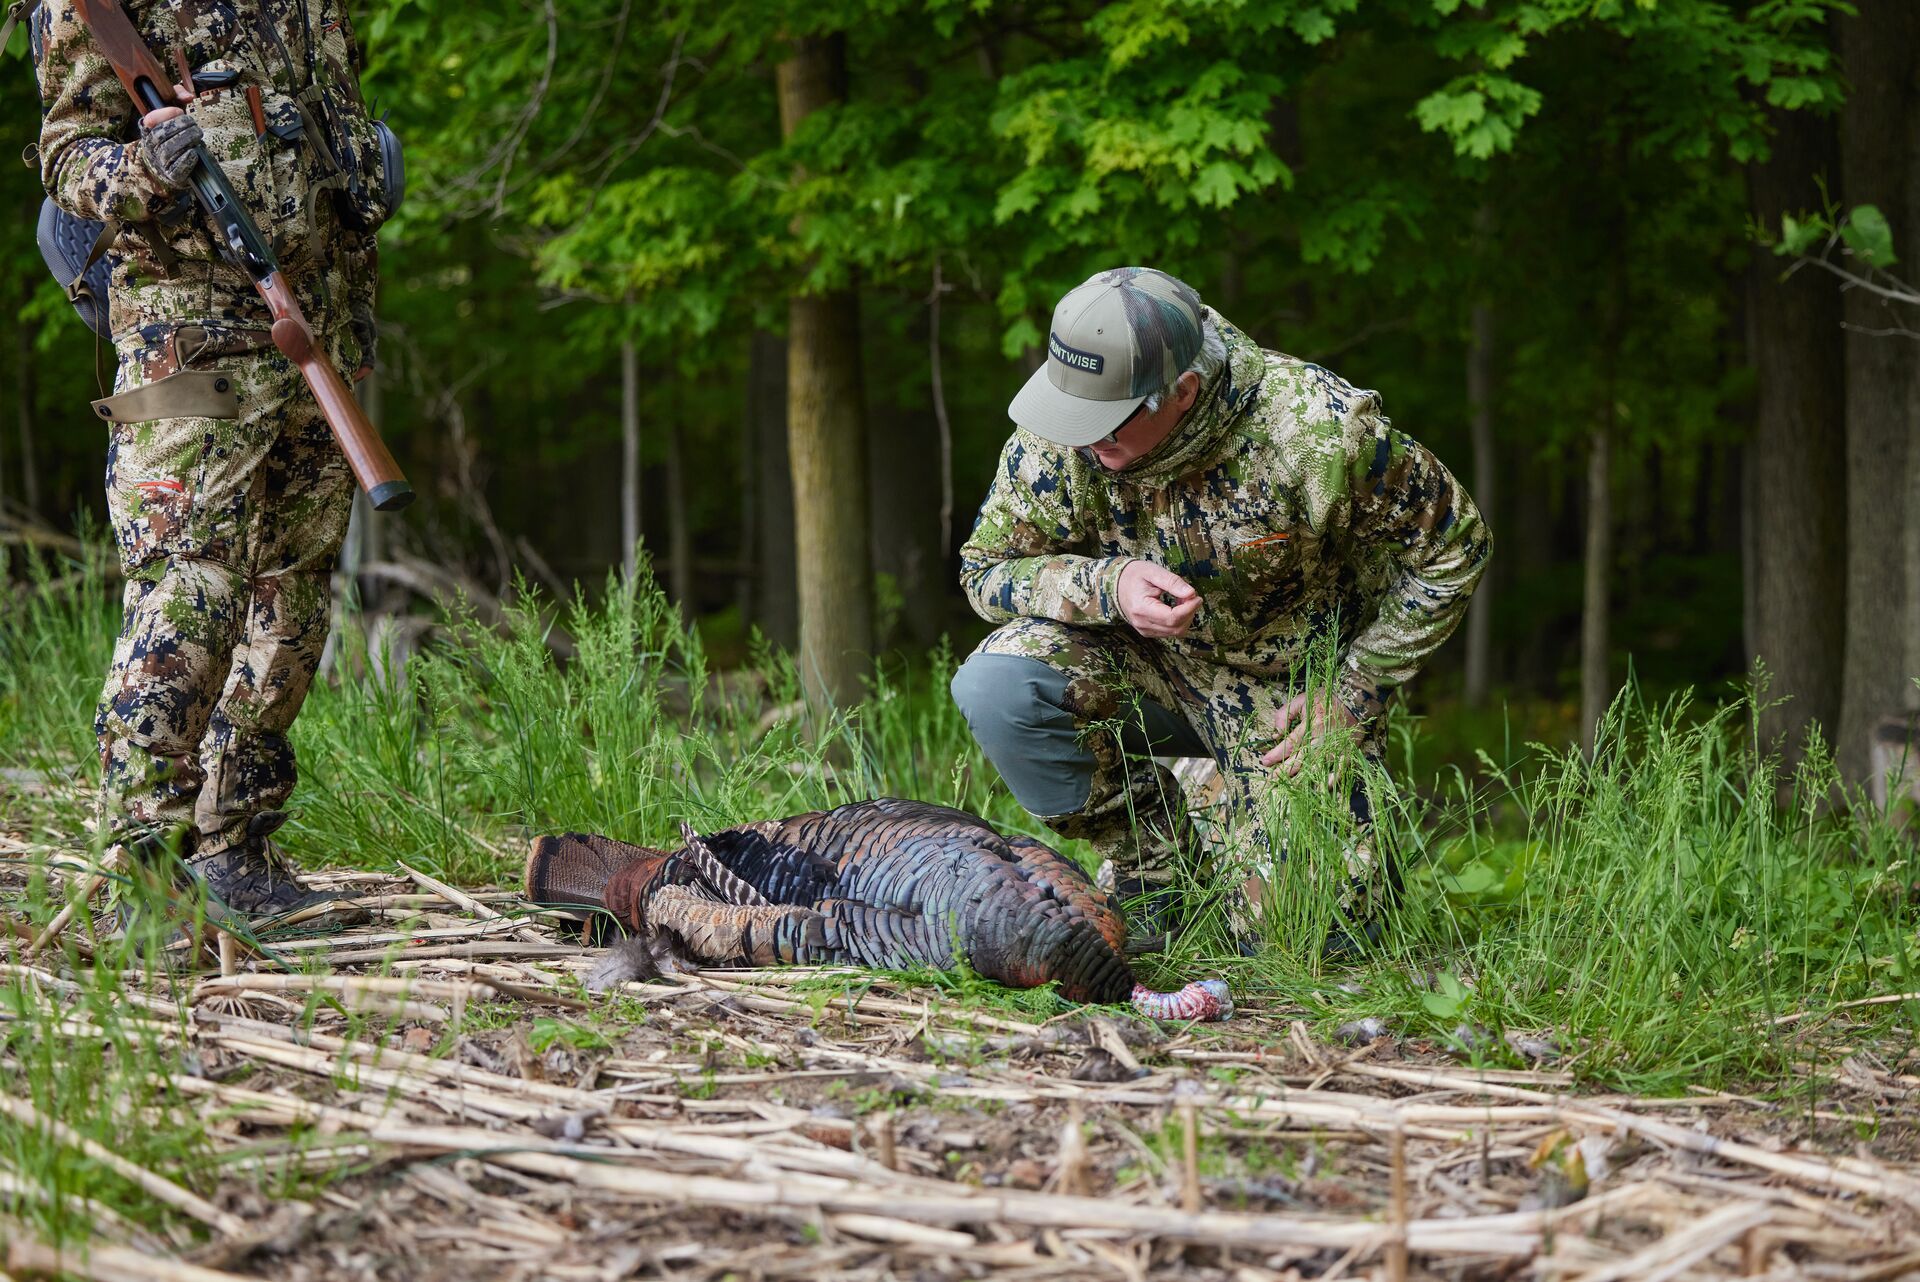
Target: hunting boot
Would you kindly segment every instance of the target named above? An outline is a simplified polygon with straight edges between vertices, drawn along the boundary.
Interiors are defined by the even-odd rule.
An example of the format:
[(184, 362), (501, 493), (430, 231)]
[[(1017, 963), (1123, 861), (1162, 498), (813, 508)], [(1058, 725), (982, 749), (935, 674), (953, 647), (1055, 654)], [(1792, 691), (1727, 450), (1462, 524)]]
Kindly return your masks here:
[(367, 919), (366, 911), (347, 902), (333, 892), (306, 889), (297, 882), (269, 837), (286, 821), (285, 812), (267, 811), (251, 817), (243, 843), (213, 854), (188, 858), (185, 866), (189, 875), (205, 892), (209, 918), (222, 925), (256, 931), (302, 926), (315, 928), (356, 924)]

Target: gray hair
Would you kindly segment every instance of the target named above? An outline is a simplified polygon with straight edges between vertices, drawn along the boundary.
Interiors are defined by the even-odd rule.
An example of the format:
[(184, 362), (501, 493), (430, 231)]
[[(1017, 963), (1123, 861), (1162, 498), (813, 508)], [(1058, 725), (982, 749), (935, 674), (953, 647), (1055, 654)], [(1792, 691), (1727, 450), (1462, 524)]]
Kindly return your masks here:
[(1147, 396), (1144, 403), (1147, 413), (1157, 413), (1166, 401), (1176, 395), (1179, 379), (1187, 372), (1198, 374), (1203, 389), (1224, 367), (1226, 362), (1225, 344), (1211, 316), (1203, 317), (1201, 346), (1188, 369), (1161, 388)]

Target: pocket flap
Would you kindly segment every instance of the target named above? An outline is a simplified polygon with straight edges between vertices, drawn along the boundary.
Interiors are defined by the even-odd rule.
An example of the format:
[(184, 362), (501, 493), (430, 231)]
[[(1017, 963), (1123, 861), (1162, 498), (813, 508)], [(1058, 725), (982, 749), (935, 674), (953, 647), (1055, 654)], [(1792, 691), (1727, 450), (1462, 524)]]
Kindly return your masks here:
[(196, 417), (231, 419), (238, 418), (239, 404), (231, 375), (221, 371), (187, 371), (174, 373), (134, 389), (91, 402), (96, 415), (105, 421), (131, 423), (162, 419)]

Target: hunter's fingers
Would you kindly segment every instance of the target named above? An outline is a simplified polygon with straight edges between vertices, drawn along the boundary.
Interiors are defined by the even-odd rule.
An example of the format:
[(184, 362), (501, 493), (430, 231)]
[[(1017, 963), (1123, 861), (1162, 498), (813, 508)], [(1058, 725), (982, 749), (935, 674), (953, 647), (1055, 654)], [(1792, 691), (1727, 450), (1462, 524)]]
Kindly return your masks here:
[(1129, 603), (1127, 610), (1129, 620), (1137, 630), (1150, 635), (1160, 635), (1175, 623), (1172, 609), (1153, 595), (1148, 595)]
[(1306, 723), (1300, 723), (1273, 748), (1261, 757), (1263, 764), (1270, 766), (1287, 762), (1296, 762), (1294, 768), (1297, 769), (1297, 759), (1301, 756), (1306, 742)]
[(1184, 602), (1191, 598), (1197, 603), (1198, 593), (1184, 578), (1170, 570), (1149, 562), (1142, 562), (1144, 569), (1142, 577), (1151, 589), (1157, 592), (1164, 592), (1175, 598), (1176, 602)]
[(1156, 593), (1150, 593), (1126, 603), (1125, 614), (1137, 632), (1150, 636), (1170, 637), (1184, 635), (1200, 604), (1199, 597), (1170, 606)]
[(180, 107), (164, 106), (147, 113), (142, 117), (140, 123), (143, 128), (151, 128), (168, 120), (185, 114)]
[(1275, 711), (1275, 728), (1281, 735), (1286, 735), (1306, 710), (1306, 695), (1303, 693), (1290, 699)]
[(1183, 632), (1198, 610), (1201, 604), (1201, 599), (1197, 594), (1187, 599), (1178, 601), (1167, 608), (1171, 625)]

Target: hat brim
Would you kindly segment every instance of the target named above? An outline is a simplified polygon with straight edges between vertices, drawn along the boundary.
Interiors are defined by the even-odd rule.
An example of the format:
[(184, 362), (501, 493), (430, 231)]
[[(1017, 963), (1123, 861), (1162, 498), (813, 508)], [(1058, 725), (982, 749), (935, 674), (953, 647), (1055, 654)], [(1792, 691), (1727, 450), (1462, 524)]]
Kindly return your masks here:
[(1062, 391), (1052, 383), (1044, 365), (1034, 373), (1008, 406), (1008, 415), (1016, 425), (1039, 437), (1072, 448), (1090, 445), (1111, 433), (1134, 413), (1146, 397), (1133, 397), (1112, 401), (1096, 400), (1075, 396)]

